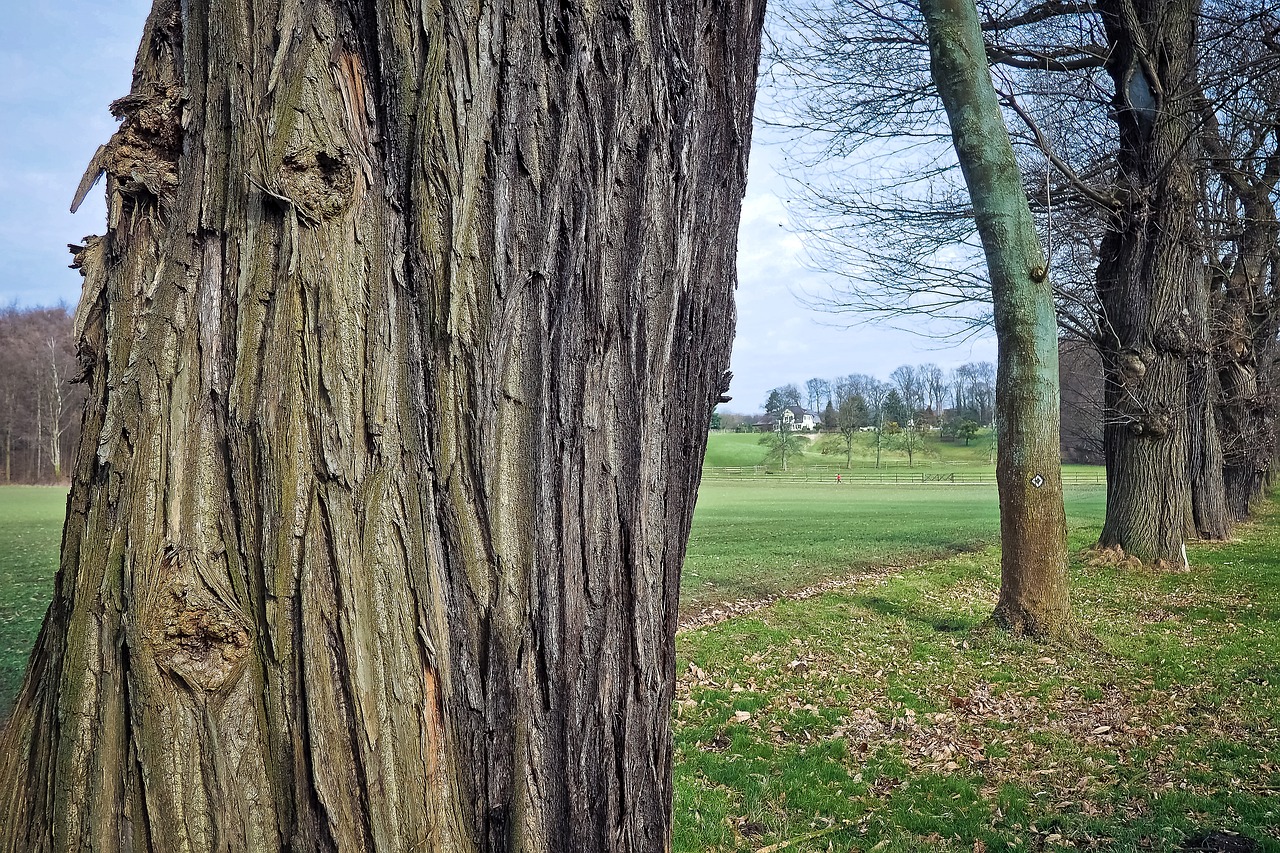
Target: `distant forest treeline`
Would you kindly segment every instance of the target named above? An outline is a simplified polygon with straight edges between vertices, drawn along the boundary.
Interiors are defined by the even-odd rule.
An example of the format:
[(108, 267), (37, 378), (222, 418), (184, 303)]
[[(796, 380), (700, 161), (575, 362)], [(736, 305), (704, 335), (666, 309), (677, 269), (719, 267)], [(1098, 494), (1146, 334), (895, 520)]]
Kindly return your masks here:
[(78, 440), (85, 392), (83, 385), (73, 384), (79, 369), (74, 347), (72, 318), (66, 307), (24, 308), (13, 306), (0, 309), (0, 483), (45, 484), (67, 480), (70, 460)]
[[(994, 420), (996, 367), (988, 362), (968, 363), (947, 371), (934, 364), (902, 365), (891, 372), (887, 382), (866, 374), (853, 374), (832, 379), (811, 378), (802, 387), (792, 383), (772, 389), (761, 407), (763, 415), (719, 411), (713, 421), (715, 428), (734, 429), (757, 423), (786, 406), (805, 407), (819, 419), (826, 430), (836, 430), (837, 413), (845, 401), (855, 397), (871, 424), (879, 420), (935, 425), (951, 421), (971, 421), (978, 426), (991, 426)], [(1064, 462), (1101, 464), (1103, 456), (1102, 435), (1101, 364), (1096, 350), (1071, 338), (1060, 341), (1061, 449)]]

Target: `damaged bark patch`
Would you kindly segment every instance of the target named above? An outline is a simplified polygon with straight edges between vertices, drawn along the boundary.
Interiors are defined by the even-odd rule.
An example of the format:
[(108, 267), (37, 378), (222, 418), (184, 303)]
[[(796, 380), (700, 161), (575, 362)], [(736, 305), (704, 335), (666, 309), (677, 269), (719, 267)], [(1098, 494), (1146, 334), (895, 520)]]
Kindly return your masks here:
[(183, 136), (181, 125), (181, 98), (176, 88), (162, 90), (158, 88), (152, 92), (131, 94), (112, 103), (110, 112), (121, 120), (121, 125), (108, 146), (102, 168), (116, 180), (116, 189), (131, 195), (146, 193), (158, 199), (166, 192), (175, 189), (178, 183), (178, 162), (182, 152)]
[(351, 206), (355, 193), (355, 174), (347, 156), (343, 151), (333, 152), (305, 148), (288, 153), (281, 164), (280, 182), (283, 193), (306, 219), (319, 222), (339, 216)]
[[(184, 682), (194, 690), (215, 692), (232, 683), (242, 670), (251, 650), (248, 624), (238, 612), (221, 601), (191, 571), (181, 568), (160, 592), (149, 611), (147, 638), (154, 661), (162, 671)], [(176, 555), (168, 555), (165, 561), (176, 567)]]

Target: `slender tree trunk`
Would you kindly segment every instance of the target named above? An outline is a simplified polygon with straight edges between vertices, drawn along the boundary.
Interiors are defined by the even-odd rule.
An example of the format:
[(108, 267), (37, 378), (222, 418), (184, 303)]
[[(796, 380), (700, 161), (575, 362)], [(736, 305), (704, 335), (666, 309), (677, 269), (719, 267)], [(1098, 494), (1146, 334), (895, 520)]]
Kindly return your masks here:
[(1207, 277), (1202, 275), (1200, 281), (1195, 283), (1188, 302), (1191, 334), (1188, 362), (1188, 464), (1195, 535), (1202, 540), (1224, 540), (1230, 537), (1232, 527), (1224, 478), (1224, 453), (1218, 425), (1217, 408), (1221, 393), (1210, 327), (1210, 313)]
[(997, 474), (1001, 511), (1001, 590), (993, 621), (999, 626), (1020, 633), (1067, 636), (1073, 632), (1067, 577), (1066, 527), (1059, 457), (1059, 417), (1057, 327), (1046, 262), (1040, 246), (1018, 168), (991, 82), (978, 16), (973, 0), (921, 0), (929, 35), (933, 74), (949, 118), (955, 147), (969, 190), (991, 280), (998, 349), (998, 369), (996, 381)]
[(1098, 270), (1098, 289), (1103, 311), (1099, 346), (1105, 370), (1105, 449), (1109, 498), (1099, 545), (1120, 548), (1144, 561), (1183, 564), (1185, 539), (1196, 534), (1192, 506), (1188, 381), (1188, 360), (1194, 349), (1199, 323), (1192, 311), (1195, 288), (1202, 287), (1203, 273), (1195, 220), (1195, 31), (1199, 0), (1103, 0), (1099, 4), (1110, 43), (1106, 69), (1115, 83), (1114, 115), (1120, 134), (1116, 193), (1119, 201), (1102, 244)]
[(37, 483), (43, 482), (43, 454), (45, 446), (44, 439), (44, 407), (43, 384), (39, 382), (37, 370), (36, 397), (34, 410), (35, 418), (34, 433), (32, 441), (36, 451), (34, 462), (34, 469), (32, 482)]
[(86, 283), (79, 318), (91, 397), (75, 469), (57, 590), (0, 753), (0, 850), (660, 851), (668, 848), (672, 797), (670, 717), (679, 577), (707, 432), (729, 357), (737, 218), (743, 192), (763, 1), (609, 0), (588, 4), (248, 0), (242, 3), (156, 0), (139, 53), (132, 94), (113, 105), (122, 125), (93, 163), (107, 174), (109, 230), (76, 255)]
[(6, 393), (4, 404), (7, 410), (5, 414), (4, 441), (4, 475), (6, 483), (12, 483), (12, 461), (13, 457), (12, 438), (13, 430), (12, 425), (13, 417), (14, 397), (12, 393)]
[(54, 480), (60, 482), (63, 476), (62, 461), (62, 446), (64, 409), (66, 405), (65, 378), (59, 368), (58, 359), (57, 340), (52, 338), (47, 343), (49, 354), (50, 404), (50, 414), (49, 447)]

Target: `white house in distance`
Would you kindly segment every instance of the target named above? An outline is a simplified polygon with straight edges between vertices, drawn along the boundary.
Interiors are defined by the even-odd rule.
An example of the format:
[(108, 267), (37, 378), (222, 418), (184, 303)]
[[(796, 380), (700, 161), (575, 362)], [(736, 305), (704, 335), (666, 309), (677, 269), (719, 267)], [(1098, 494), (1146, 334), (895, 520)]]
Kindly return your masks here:
[[(817, 429), (821, 424), (815, 413), (799, 406), (788, 406), (781, 411), (781, 419), (788, 429), (795, 431), (812, 431)], [(772, 431), (777, 429), (778, 418), (773, 414), (768, 414), (763, 418), (755, 423), (754, 428), (758, 431)]]

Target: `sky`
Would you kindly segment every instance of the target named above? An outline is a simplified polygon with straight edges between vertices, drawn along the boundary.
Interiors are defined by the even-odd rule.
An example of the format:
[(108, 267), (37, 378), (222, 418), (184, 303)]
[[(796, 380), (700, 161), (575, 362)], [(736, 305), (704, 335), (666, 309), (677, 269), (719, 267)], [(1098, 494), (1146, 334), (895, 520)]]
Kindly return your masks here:
[[(116, 126), (107, 104), (128, 93), (133, 61), (150, 1), (136, 0), (42, 0), (9, 6), (0, 17), (0, 221), (0, 303), (27, 306), (66, 304), (73, 307), (79, 299), (80, 275), (69, 268), (67, 245), (104, 229), (105, 212), (100, 184), (74, 217), (69, 212), (71, 199), (97, 146), (107, 141)], [(969, 361), (995, 361), (994, 340), (975, 339), (949, 348), (937, 339), (878, 324), (847, 325), (848, 320), (806, 307), (798, 295), (827, 293), (834, 283), (805, 265), (805, 237), (790, 221), (787, 202), (795, 193), (778, 171), (784, 155), (767, 128), (756, 128), (748, 190), (743, 208), (739, 245), (738, 328), (732, 358), (732, 401), (721, 410), (749, 413), (759, 411), (772, 388), (794, 382), (803, 389), (805, 380), (865, 372), (885, 379), (897, 365), (933, 362), (947, 369)]]

